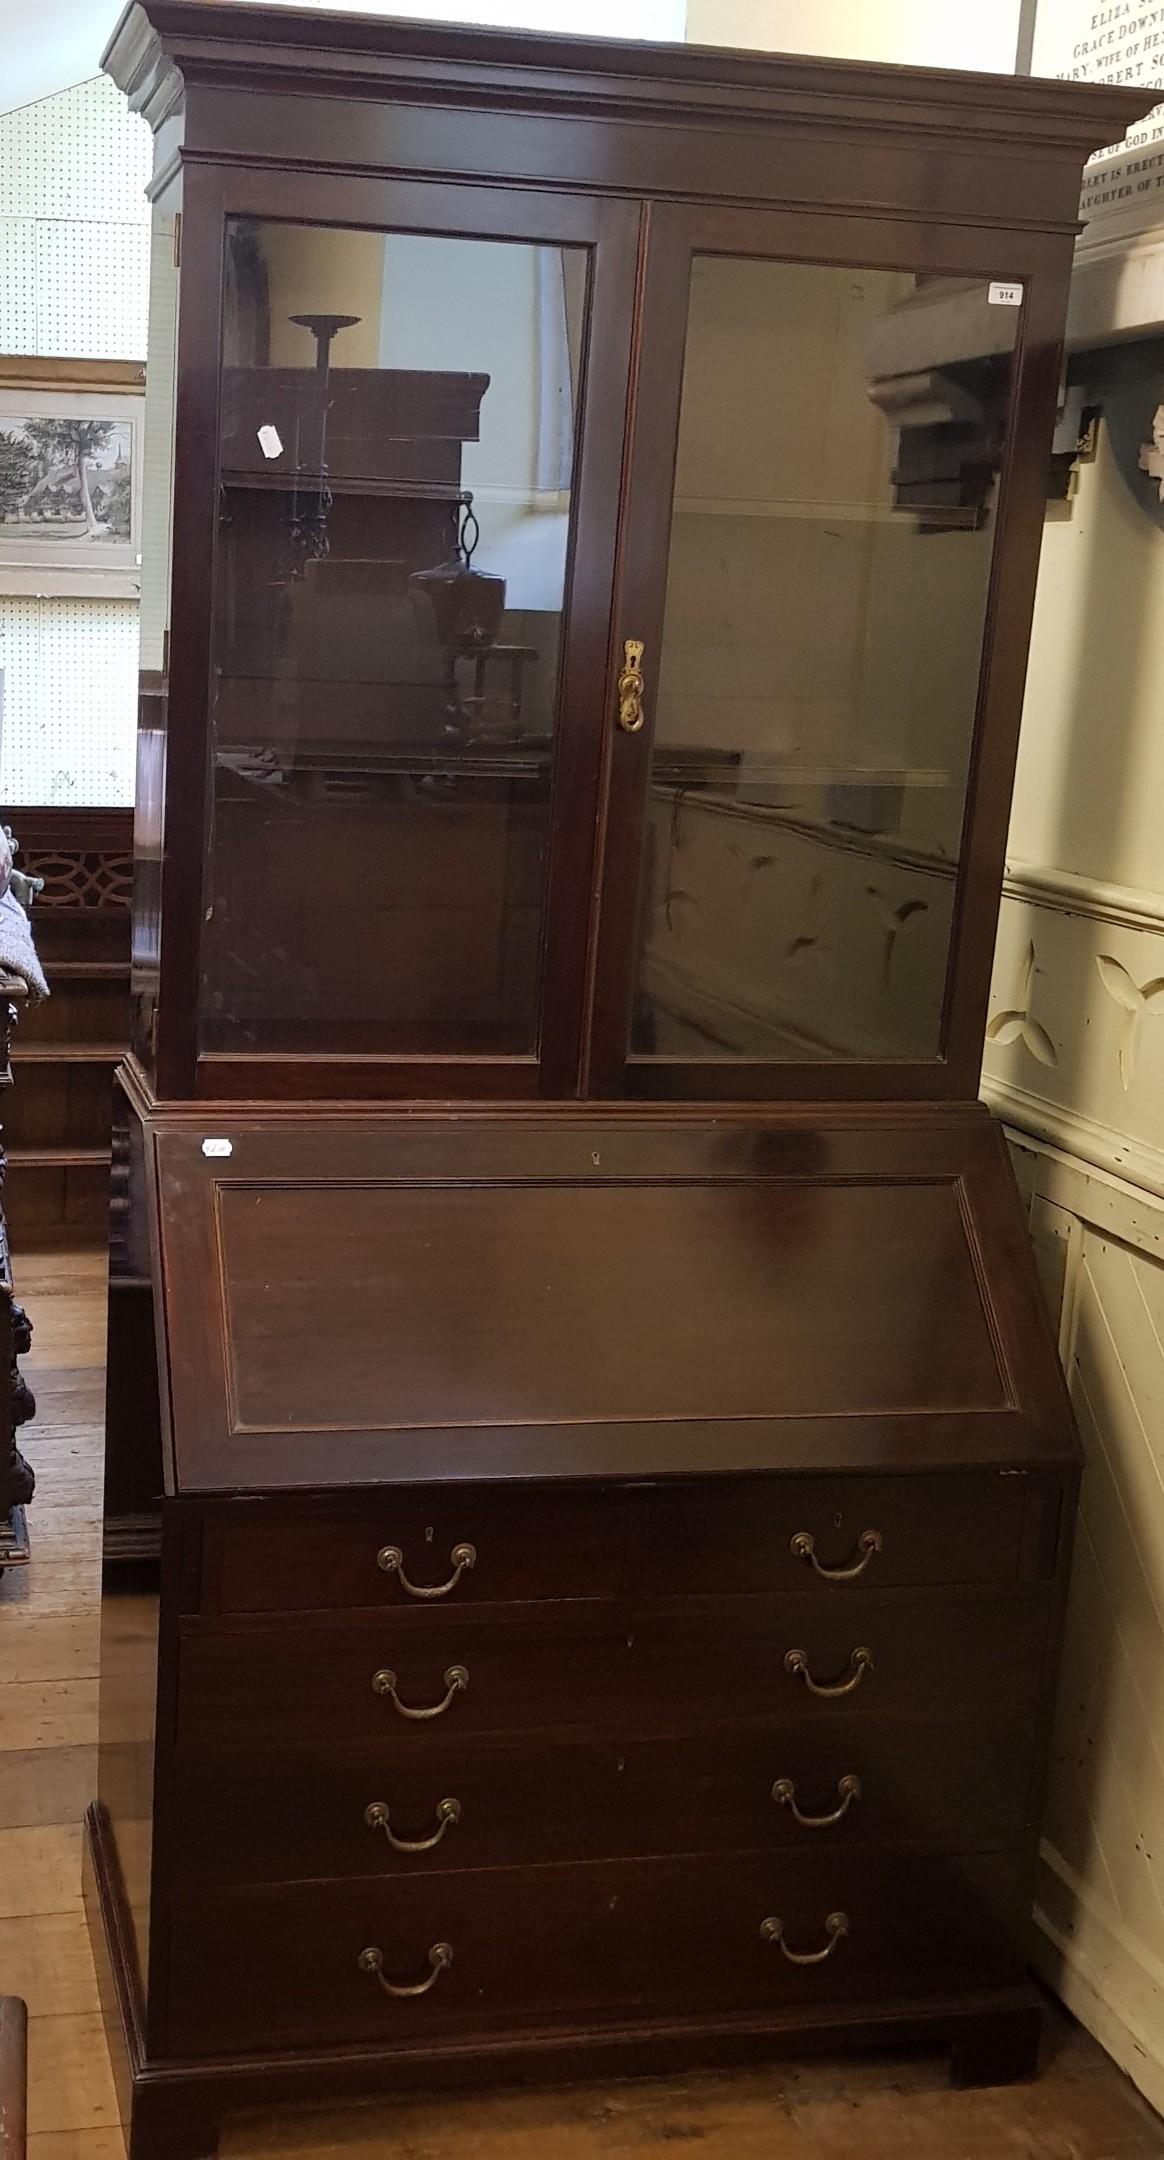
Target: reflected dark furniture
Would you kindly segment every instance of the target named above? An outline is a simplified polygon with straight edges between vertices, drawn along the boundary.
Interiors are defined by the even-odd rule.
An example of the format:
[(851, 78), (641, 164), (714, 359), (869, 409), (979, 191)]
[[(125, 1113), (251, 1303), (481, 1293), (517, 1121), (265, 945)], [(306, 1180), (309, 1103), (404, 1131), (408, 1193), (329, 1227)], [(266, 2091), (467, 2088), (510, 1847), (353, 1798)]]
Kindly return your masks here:
[[(147, 0), (124, 17), (106, 64), (158, 133), (157, 207), (182, 216), (169, 667), (143, 681), (134, 932), (134, 1047), (118, 1078), (99, 1795), (89, 1815), (88, 1901), (134, 2160), (198, 2160), (230, 2108), (479, 2082), (612, 2074), (843, 2043), (942, 2044), (966, 2083), (1029, 2074), (1040, 2026), (1023, 1954), (1073, 1519), (1078, 1450), (1000, 1132), (975, 1099), (1081, 165), (1144, 105), (1114, 90)], [(470, 488), (509, 588), (497, 643), (533, 653), (521, 713), (450, 714), (410, 596), (431, 552), (433, 491)], [(491, 433), (521, 370), (544, 425), (518, 486)], [(481, 349), (495, 279), (524, 280), (539, 340)], [(327, 372), (286, 327), (343, 307)], [(460, 304), (478, 245), (513, 249)], [(318, 404), (345, 373), (325, 452)], [(560, 325), (558, 374), (528, 372)], [(772, 423), (739, 454), (738, 414)]]

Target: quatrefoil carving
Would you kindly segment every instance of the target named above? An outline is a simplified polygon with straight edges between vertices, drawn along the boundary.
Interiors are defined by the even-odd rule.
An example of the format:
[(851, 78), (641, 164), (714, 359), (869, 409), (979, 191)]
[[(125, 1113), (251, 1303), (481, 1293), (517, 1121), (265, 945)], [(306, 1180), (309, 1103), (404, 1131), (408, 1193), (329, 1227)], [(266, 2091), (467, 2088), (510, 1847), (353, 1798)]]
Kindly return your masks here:
[(1058, 1055), (1054, 1042), (1046, 1030), (1031, 1014), (1036, 972), (1036, 954), (1033, 940), (1028, 946), (1014, 1007), (997, 1012), (987, 1025), (987, 1039), (1003, 1045), (1018, 1041), (1039, 1062), (1053, 1069), (1057, 1065)]
[(1118, 1053), (1121, 1081), (1125, 1092), (1130, 1089), (1135, 1075), (1143, 1019), (1147, 1015), (1164, 1010), (1164, 978), (1154, 978), (1139, 986), (1126, 967), (1111, 955), (1099, 954), (1096, 962), (1098, 972), (1106, 990), (1123, 1012)]

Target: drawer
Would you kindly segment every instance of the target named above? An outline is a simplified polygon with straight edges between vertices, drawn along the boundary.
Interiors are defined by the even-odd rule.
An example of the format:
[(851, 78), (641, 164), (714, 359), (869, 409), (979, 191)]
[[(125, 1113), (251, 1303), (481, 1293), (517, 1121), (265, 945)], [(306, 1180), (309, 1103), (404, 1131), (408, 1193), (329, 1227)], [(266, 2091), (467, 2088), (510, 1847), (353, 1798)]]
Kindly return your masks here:
[[(596, 1727), (608, 1718), (612, 1699), (624, 1704), (630, 1697), (628, 1632), (619, 1613), (569, 1604), (553, 1609), (525, 1608), (520, 1618), (405, 1614), (347, 1621), (187, 1633), (179, 1645), (178, 1745), (190, 1752), (262, 1742), (288, 1746), (309, 1733), (317, 1742), (391, 1740), (415, 1753), (436, 1742), (483, 1733)], [(392, 1675), (395, 1694), (384, 1691)]]
[(231, 1614), (365, 1608), (429, 1610), (503, 1602), (611, 1598), (622, 1590), (628, 1506), (619, 1492), (503, 1492), (456, 1486), (368, 1493), (357, 1508), (236, 1502), (204, 1516), (200, 1605), (203, 1612)]
[[(284, 1888), (192, 1893), (174, 1899), (172, 1915), (167, 2053), (208, 2055), (300, 2045), (411, 2044), (442, 2031), (499, 2028), (606, 2011), (619, 1977), (618, 1867), (442, 1874), (407, 1881), (313, 1882)], [(381, 1951), (385, 1981), (408, 1988), (434, 1978), (428, 1951), (449, 1942), (454, 1958), (425, 1993), (393, 1999), (359, 1963), (365, 1949)], [(223, 1957), (223, 1945), (249, 1944), (250, 1955)]]
[(841, 1718), (834, 1722), (799, 1720), (781, 1726), (695, 1738), (548, 1744), (438, 1741), (420, 1753), (393, 1742), (322, 1751), (297, 1747), (248, 1755), (201, 1755), (185, 1763), (176, 1789), (175, 1867), (184, 1882), (261, 1884), (326, 1877), (407, 1876), (444, 1871), (788, 1846), (807, 1853), (838, 1844), (921, 1845), (1003, 1851), (1018, 1847), (1026, 1834), (1033, 1727), (983, 1720), (955, 1724)]
[[(637, 1582), (644, 1595), (782, 1591), (822, 1586), (845, 1595), (859, 1582), (864, 1588), (1009, 1582), (1022, 1573), (1052, 1569), (1061, 1490), (1058, 1480), (1037, 1474), (990, 1473), (917, 1476), (789, 1477), (658, 1489), (643, 1512)], [(1051, 1536), (1041, 1534), (1049, 1514)]]
[[(299, 2046), (416, 2045), (450, 2036), (661, 2013), (749, 2010), (779, 2017), (800, 2005), (985, 1987), (1017, 1977), (1022, 1965), (1012, 1938), (1025, 1870), (1011, 1858), (958, 1860), (912, 1855), (864, 1856), (854, 1848), (830, 1856), (770, 1855), (437, 1875), (387, 1884), (363, 1881), (186, 1894), (172, 1903), (167, 2053), (187, 2055)], [(251, 1945), (246, 1957), (223, 1955), (231, 1942)]]
[(931, 1715), (942, 1718), (1004, 1709), (1009, 1717), (1031, 1710), (1039, 1697), (1049, 1606), (1046, 1598), (857, 1593), (841, 1602), (827, 1597), (756, 1600), (744, 1628), (730, 1600), (669, 1615), (656, 1609), (589, 1611), (565, 1607), (552, 1616), (417, 1622), (337, 1623), (186, 1633), (179, 1648), (179, 1746), (187, 1750), (297, 1741), (390, 1740), (417, 1753), (438, 1741), (484, 1734), (570, 1732), (641, 1737), (751, 1721)]
[(620, 1902), (629, 1975), (643, 1998), (681, 2008), (746, 2009), (763, 2006), (777, 2012), (815, 2003), (876, 2000), (987, 1987), (1019, 1978), (1025, 1962), (1018, 1946), (1026, 1867), (1017, 1855), (966, 1858), (862, 1851), (853, 1847), (829, 1853), (793, 1853), (663, 1861), (629, 1869)]
[(1051, 1607), (1046, 1596), (857, 1592), (843, 1600), (824, 1595), (754, 1601), (745, 1624), (730, 1603), (663, 1614), (642, 1608), (631, 1635), (637, 1668), (636, 1699), (645, 1727), (672, 1731), (753, 1719), (818, 1720), (830, 1726), (843, 1716), (879, 1722), (887, 1718), (1018, 1717), (1033, 1711), (1040, 1697)]

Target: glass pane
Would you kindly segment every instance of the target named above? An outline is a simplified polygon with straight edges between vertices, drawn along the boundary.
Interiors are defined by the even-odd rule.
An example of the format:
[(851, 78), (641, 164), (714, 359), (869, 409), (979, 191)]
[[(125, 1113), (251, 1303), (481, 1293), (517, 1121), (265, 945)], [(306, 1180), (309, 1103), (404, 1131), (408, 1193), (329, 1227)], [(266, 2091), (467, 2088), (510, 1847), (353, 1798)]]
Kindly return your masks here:
[(527, 1054), (536, 1050), (552, 754), (588, 252), (584, 249), (239, 221), (228, 226), (213, 718), (213, 825), (203, 957), (203, 1049), (314, 1053)]
[(693, 265), (649, 803), (644, 895), (631, 1047), (636, 1055), (787, 1060), (925, 1058), (937, 1055), (1018, 307), (991, 301), (987, 285), (869, 270), (702, 256)]

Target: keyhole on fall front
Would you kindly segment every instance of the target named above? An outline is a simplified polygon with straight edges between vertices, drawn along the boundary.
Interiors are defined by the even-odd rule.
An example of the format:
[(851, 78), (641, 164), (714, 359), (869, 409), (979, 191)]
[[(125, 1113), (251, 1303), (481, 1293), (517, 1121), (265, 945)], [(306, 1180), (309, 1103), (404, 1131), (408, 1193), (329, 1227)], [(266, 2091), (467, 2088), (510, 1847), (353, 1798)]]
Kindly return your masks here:
[(424, 1539), (425, 1543), (431, 1545), (434, 1540), (434, 1530), (432, 1526), (427, 1526), (424, 1533)]

